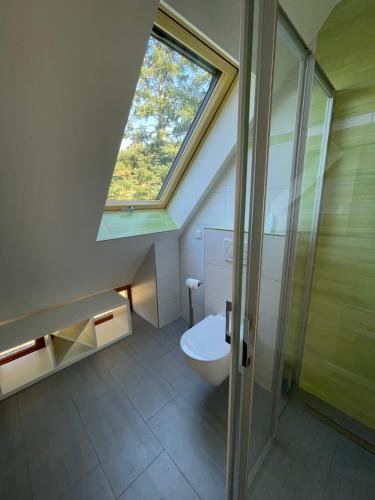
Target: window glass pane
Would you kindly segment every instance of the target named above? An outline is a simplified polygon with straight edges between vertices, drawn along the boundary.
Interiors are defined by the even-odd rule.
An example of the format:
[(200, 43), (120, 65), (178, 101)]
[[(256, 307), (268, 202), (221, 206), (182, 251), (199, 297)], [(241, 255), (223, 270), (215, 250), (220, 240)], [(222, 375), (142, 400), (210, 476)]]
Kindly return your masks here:
[(151, 35), (148, 44), (140, 76), (119, 152), (107, 200), (152, 200), (157, 199), (169, 172), (173, 169), (180, 153), (184, 146), (206, 101), (205, 97), (210, 94), (217, 77), (214, 72), (188, 55), (172, 47), (170, 42), (165, 42)]

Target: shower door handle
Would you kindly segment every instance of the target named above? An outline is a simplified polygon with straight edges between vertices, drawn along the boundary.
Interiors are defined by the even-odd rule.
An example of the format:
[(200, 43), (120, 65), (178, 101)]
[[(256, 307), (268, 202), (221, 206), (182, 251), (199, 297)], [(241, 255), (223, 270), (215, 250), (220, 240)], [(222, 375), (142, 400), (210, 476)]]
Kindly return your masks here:
[(230, 319), (232, 308), (232, 302), (227, 300), (226, 303), (225, 322), (225, 341), (229, 344), (231, 344), (230, 325)]

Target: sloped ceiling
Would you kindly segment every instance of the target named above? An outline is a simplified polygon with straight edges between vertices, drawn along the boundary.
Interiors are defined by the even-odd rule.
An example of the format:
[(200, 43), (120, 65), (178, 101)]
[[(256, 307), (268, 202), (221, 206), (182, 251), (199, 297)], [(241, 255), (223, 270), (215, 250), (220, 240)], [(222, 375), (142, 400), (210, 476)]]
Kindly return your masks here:
[[(96, 243), (96, 236), (118, 148), (131, 103), (158, 2), (154, 0), (33, 0), (0, 1), (0, 315), (0, 321), (62, 303), (130, 281), (155, 238), (147, 236)], [(170, 0), (169, 4), (234, 58), (238, 58), (240, 6), (240, 0)], [(320, 4), (319, 20), (329, 13), (333, 0), (284, 0), (284, 6), (293, 21), (292, 9), (301, 14), (298, 19), (314, 27), (313, 34), (318, 30), (312, 5)], [(309, 11), (304, 10), (307, 3), (311, 3)]]
[(280, 0), (280, 4), (308, 46), (311, 46), (315, 39), (320, 29), (332, 10), (341, 0)]
[[(220, 47), (226, 51), (235, 60), (239, 61), (239, 36), (241, 9), (241, 0), (168, 0), (160, 2), (167, 4), (174, 9)], [(280, 0), (280, 4), (308, 46), (312, 43), (325, 20), (334, 7), (341, 0)]]
[(68, 301), (130, 280), (151, 244), (151, 238), (122, 240), (100, 243), (95, 241), (118, 148), (132, 99), (158, 2), (154, 0), (35, 0), (31, 1), (14, 0), (0, 3), (0, 315), (0, 320)]

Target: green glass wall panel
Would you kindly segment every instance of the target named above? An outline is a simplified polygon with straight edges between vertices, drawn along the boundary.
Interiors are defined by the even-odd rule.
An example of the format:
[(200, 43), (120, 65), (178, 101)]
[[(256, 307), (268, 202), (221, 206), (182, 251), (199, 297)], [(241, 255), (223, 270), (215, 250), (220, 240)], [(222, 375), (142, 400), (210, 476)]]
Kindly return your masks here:
[(319, 174), (321, 167), (323, 140), (323, 132), (327, 116), (328, 97), (316, 80), (314, 80), (312, 91), (309, 120), (309, 129), (306, 148), (305, 162), (303, 172), (297, 239), (296, 244), (296, 255), (293, 273), (291, 307), (289, 317), (286, 348), (286, 360), (283, 377), (288, 383), (283, 386), (284, 390), (294, 382), (294, 376), (298, 355), (298, 348), (303, 316), (303, 308), (310, 252), (312, 241), (313, 224), (316, 208)]
[[(300, 383), (301, 387), (368, 426), (375, 428), (375, 237), (375, 124), (353, 130), (351, 141), (346, 140), (351, 129), (333, 134), (331, 144), (342, 153), (329, 166), (324, 191), (307, 330)], [(372, 136), (373, 144), (363, 144), (363, 136), (368, 138)], [(356, 146), (355, 136), (359, 140)]]
[[(370, 119), (368, 124), (359, 126), (347, 126), (333, 133), (329, 144), (328, 171), (325, 179), (306, 337), (300, 383), (301, 387), (369, 427), (375, 428), (375, 125)], [(371, 0), (342, 0), (334, 10), (323, 27), (319, 36), (317, 57), (323, 68), (338, 89), (333, 121), (375, 111), (375, 59), (374, 55), (375, 37), (375, 3)]]

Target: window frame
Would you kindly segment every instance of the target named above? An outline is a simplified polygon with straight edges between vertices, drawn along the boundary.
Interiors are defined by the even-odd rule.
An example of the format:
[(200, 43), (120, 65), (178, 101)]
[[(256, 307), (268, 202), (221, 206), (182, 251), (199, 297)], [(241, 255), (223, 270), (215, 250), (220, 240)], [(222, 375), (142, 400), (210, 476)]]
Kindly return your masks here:
[(167, 205), (182, 178), (203, 142), (205, 136), (211, 127), (213, 120), (233, 84), (239, 69), (223, 55), (205, 42), (194, 32), (163, 7), (158, 9), (154, 25), (173, 38), (180, 44), (194, 53), (219, 71), (220, 75), (213, 90), (207, 100), (206, 104), (189, 136), (183, 149), (179, 154), (178, 159), (173, 169), (167, 176), (168, 181), (162, 190), (160, 198), (153, 200), (106, 200), (105, 211), (121, 210), (131, 206), (137, 209), (164, 209)]

